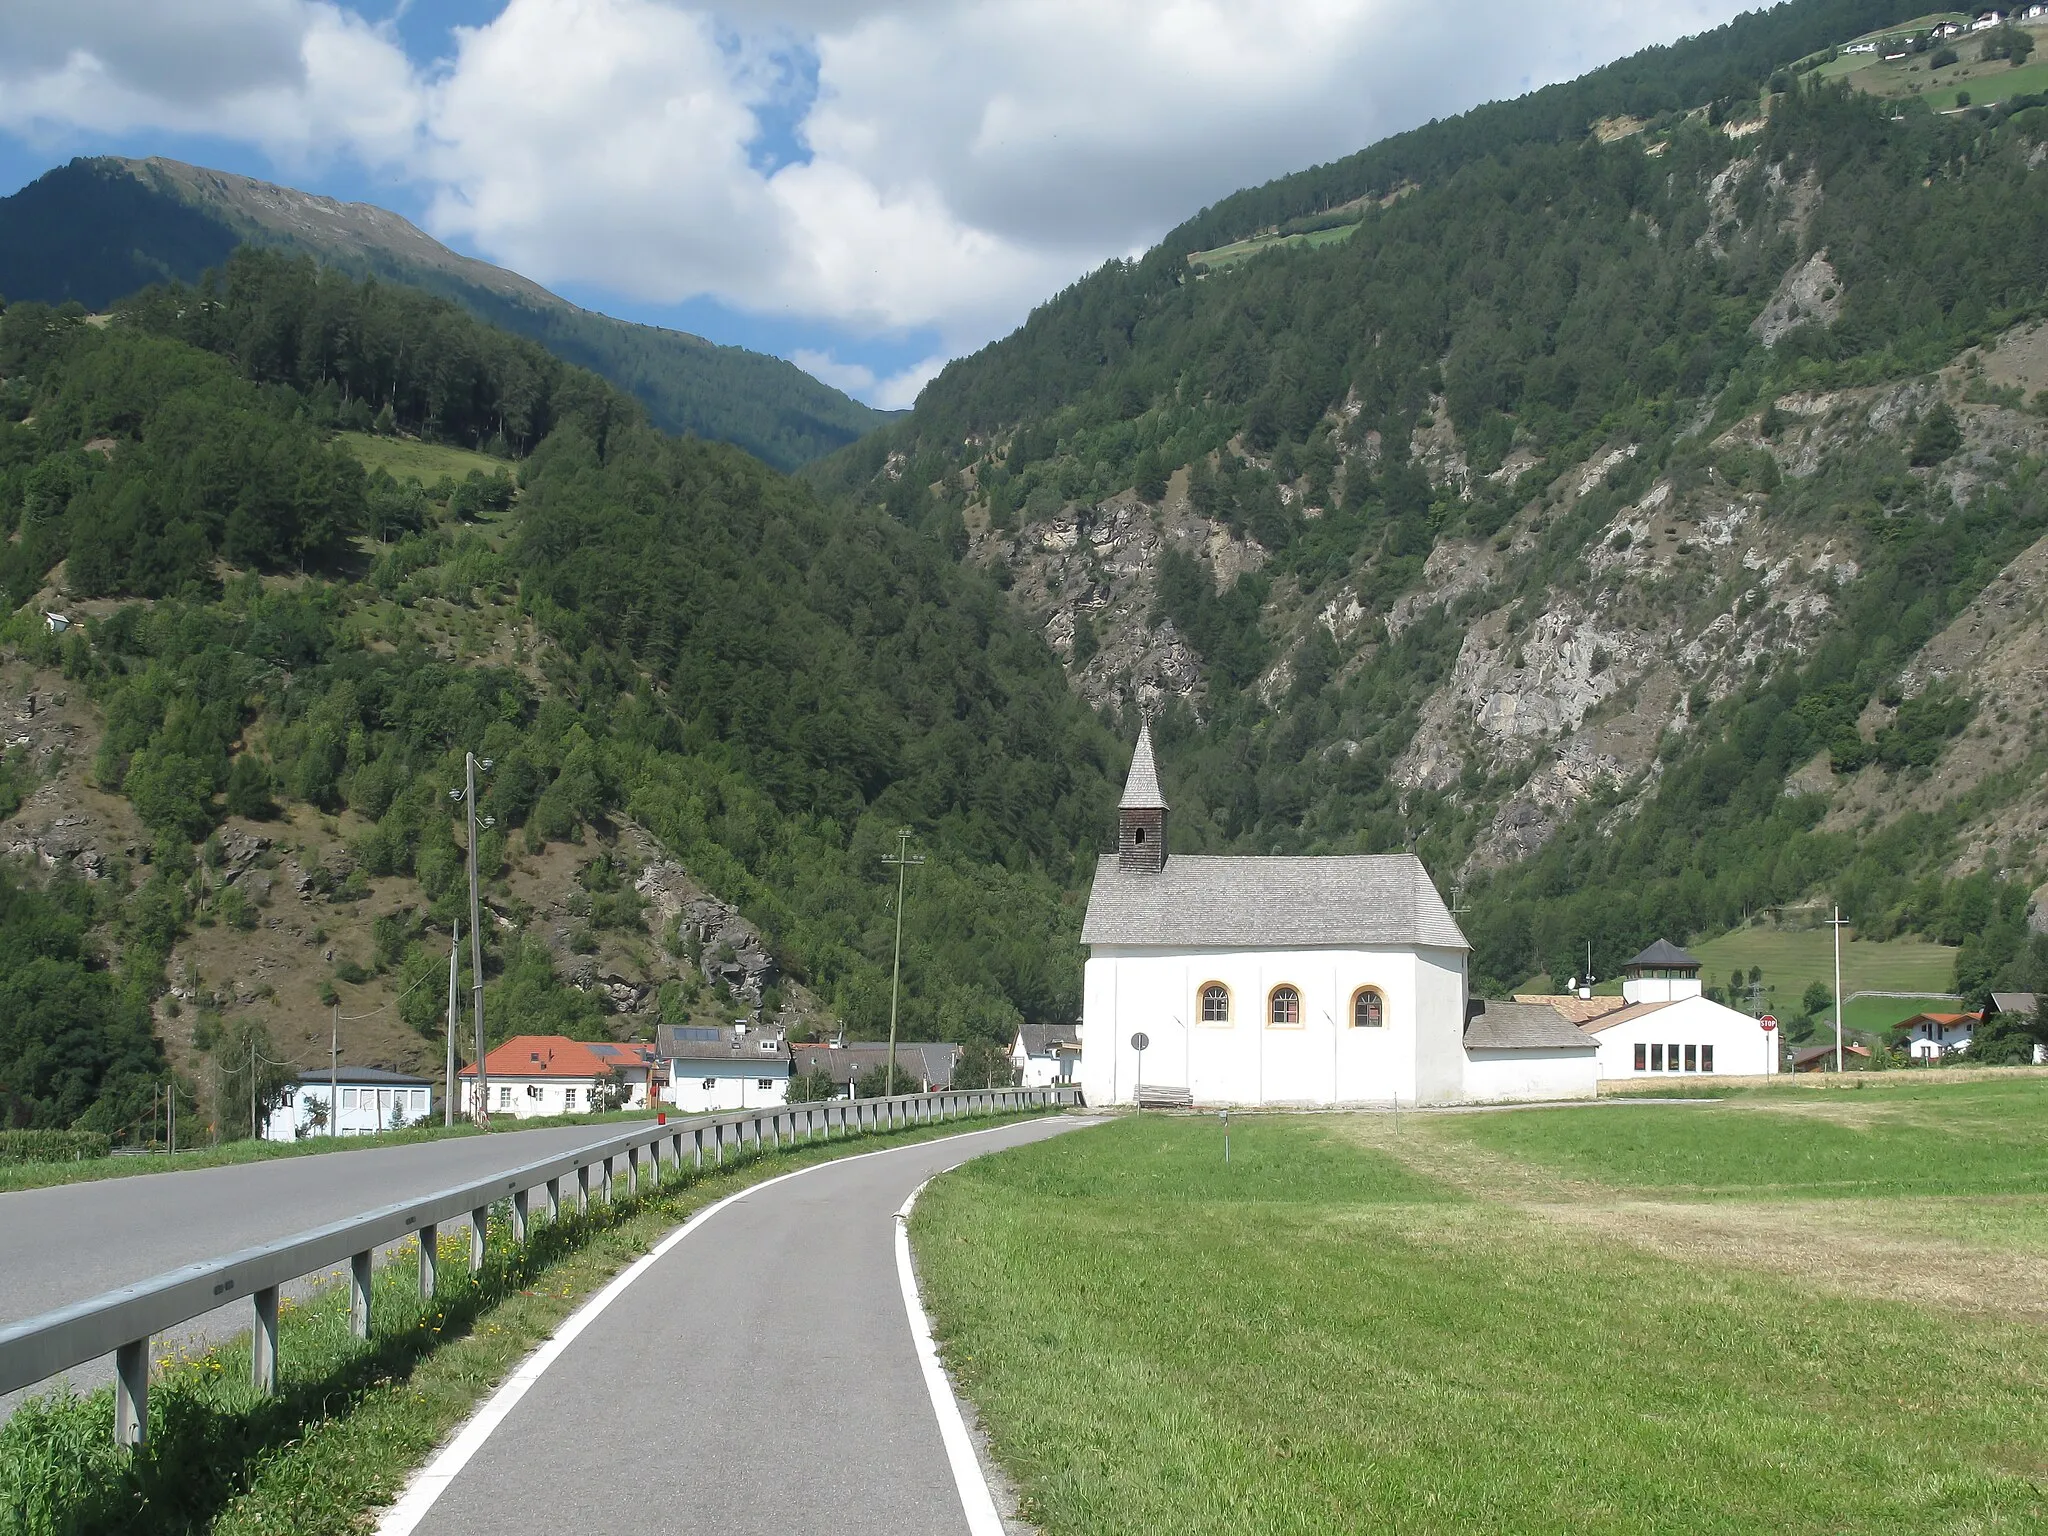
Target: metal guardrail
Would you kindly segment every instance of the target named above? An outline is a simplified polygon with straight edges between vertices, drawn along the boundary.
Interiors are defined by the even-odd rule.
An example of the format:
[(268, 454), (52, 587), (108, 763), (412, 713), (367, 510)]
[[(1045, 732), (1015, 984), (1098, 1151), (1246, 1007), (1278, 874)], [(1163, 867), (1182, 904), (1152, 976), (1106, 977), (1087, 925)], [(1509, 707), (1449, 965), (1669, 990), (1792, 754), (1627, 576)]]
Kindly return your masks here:
[(509, 1199), (515, 1241), (526, 1241), (532, 1192), (543, 1190), (550, 1220), (560, 1216), (565, 1179), (579, 1211), (587, 1208), (597, 1170), (599, 1198), (609, 1200), (622, 1163), (629, 1198), (638, 1193), (643, 1156), (655, 1184), (675, 1171), (689, 1154), (695, 1168), (723, 1164), (728, 1146), (764, 1148), (1011, 1110), (1080, 1104), (1077, 1087), (944, 1092), (782, 1106), (647, 1125), (603, 1142), (222, 1257), (208, 1259), (0, 1329), (0, 1393), (15, 1391), (111, 1353), (116, 1361), (116, 1443), (132, 1447), (146, 1436), (150, 1338), (247, 1296), (253, 1304), (251, 1376), (260, 1391), (276, 1391), (280, 1286), (348, 1261), (351, 1328), (359, 1339), (369, 1335), (373, 1260), (379, 1249), (411, 1235), (419, 1238), (421, 1294), (435, 1293), (439, 1227), (456, 1220), (469, 1223), (471, 1271), (482, 1268), (490, 1209)]

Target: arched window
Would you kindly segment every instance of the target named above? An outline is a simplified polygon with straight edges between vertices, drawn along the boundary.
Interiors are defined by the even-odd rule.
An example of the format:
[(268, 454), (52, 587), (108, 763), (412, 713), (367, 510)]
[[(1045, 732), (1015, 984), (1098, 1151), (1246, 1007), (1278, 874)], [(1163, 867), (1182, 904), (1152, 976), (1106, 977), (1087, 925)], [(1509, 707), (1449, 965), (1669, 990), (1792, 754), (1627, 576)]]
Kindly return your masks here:
[(1203, 984), (1199, 993), (1201, 1022), (1207, 1026), (1231, 1023), (1231, 1001), (1229, 989), (1219, 981)]
[(1352, 1021), (1354, 1028), (1381, 1028), (1385, 1022), (1385, 1006), (1383, 994), (1377, 988), (1360, 988), (1353, 996)]
[(1282, 985), (1274, 988), (1269, 995), (1269, 1022), (1272, 1027), (1299, 1027), (1302, 1021), (1301, 998), (1298, 989), (1291, 985)]

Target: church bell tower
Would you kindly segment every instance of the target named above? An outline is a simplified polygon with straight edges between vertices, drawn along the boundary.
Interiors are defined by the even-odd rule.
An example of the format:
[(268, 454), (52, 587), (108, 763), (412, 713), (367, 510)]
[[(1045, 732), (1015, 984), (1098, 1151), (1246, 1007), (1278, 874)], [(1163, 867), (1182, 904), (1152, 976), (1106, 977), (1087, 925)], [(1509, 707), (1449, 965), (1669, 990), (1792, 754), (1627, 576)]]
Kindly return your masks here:
[(1142, 723), (1126, 786), (1119, 808), (1119, 868), (1124, 871), (1148, 874), (1160, 873), (1166, 858), (1166, 805), (1158, 781), (1147, 721)]

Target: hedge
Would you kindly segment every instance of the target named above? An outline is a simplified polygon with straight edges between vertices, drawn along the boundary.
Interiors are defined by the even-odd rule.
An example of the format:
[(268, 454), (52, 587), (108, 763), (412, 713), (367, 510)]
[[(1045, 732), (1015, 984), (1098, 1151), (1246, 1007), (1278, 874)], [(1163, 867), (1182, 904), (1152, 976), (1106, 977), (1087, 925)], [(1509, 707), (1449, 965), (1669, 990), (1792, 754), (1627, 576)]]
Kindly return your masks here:
[(0, 1130), (0, 1165), (66, 1161), (110, 1156), (111, 1138), (104, 1133), (73, 1130)]

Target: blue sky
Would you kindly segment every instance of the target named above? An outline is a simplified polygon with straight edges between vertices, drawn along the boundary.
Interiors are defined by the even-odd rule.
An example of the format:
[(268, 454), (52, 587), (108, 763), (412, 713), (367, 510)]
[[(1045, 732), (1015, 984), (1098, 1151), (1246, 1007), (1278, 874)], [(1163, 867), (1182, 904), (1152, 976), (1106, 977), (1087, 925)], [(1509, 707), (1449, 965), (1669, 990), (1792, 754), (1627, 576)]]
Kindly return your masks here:
[(1729, 1), (1473, 0), (1452, 29), (1427, 25), (1394, 0), (745, 0), (717, 7), (655, 0), (9, 0), (0, 9), (0, 189), (10, 191), (76, 154), (164, 155), (395, 209), (456, 249), (513, 268), (594, 309), (777, 354), (878, 405), (904, 406), (937, 367), (1018, 325), (1031, 307), (1109, 257), (1139, 253), (1175, 223), (1236, 188), (1349, 152), (1386, 134), (1723, 21), (1739, 7)]

